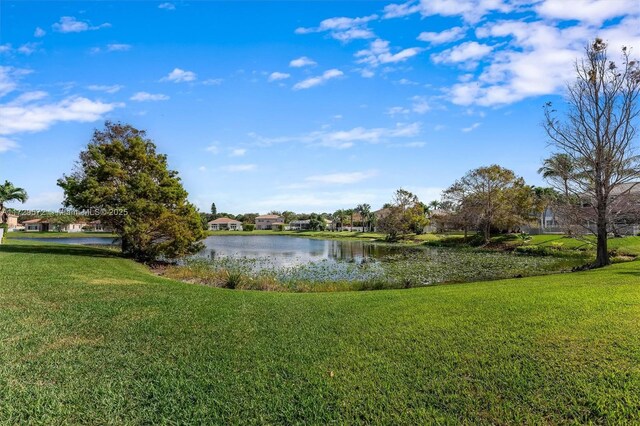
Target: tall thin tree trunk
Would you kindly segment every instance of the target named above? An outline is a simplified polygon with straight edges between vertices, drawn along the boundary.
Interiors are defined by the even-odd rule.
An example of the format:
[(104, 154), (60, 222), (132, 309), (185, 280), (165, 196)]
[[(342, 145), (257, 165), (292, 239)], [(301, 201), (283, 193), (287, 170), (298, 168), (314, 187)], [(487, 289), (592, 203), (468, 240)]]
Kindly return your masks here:
[(602, 267), (610, 264), (610, 260), (608, 251), (607, 228), (606, 205), (602, 202), (598, 205), (597, 216), (597, 255), (594, 267)]

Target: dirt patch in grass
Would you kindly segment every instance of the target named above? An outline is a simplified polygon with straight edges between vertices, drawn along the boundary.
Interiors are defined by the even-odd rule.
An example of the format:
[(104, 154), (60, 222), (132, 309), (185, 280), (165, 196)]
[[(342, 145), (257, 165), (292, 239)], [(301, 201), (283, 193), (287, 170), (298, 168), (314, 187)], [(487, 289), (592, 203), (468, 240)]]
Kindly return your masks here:
[(90, 338), (74, 335), (69, 335), (71, 336), (66, 336), (44, 345), (40, 352), (41, 353), (58, 350), (65, 349), (73, 348), (81, 346), (95, 346), (99, 344), (103, 341), (103, 337), (99, 336), (94, 338)]

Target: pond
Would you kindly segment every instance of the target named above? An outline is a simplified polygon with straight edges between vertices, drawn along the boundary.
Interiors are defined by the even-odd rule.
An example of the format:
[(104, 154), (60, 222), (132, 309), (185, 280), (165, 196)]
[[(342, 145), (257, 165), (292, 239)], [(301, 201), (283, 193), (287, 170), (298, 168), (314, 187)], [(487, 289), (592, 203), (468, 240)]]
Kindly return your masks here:
[(223, 258), (250, 259), (258, 260), (268, 259), (272, 266), (290, 267), (323, 261), (347, 261), (360, 263), (363, 259), (378, 258), (399, 252), (402, 248), (361, 241), (324, 240), (273, 235), (275, 236), (261, 235), (263, 236), (210, 236), (204, 240), (205, 247), (198, 255), (214, 261)]
[(373, 242), (308, 239), (285, 236), (212, 236), (205, 240), (206, 248), (195, 257), (186, 261), (184, 266), (200, 273), (204, 270), (215, 271), (230, 271), (257, 279), (272, 279), (285, 286), (294, 288), (301, 283), (356, 282), (383, 281), (398, 286), (416, 286), (447, 282), (461, 282), (515, 277), (567, 271), (581, 262), (577, 259), (521, 255), (512, 253), (459, 249), (400, 246)]
[(22, 238), (18, 237), (13, 239), (20, 240), (38, 242), (59, 244), (80, 245), (91, 245), (112, 246), (119, 245), (118, 240), (111, 237), (51, 237), (53, 238), (26, 237)]

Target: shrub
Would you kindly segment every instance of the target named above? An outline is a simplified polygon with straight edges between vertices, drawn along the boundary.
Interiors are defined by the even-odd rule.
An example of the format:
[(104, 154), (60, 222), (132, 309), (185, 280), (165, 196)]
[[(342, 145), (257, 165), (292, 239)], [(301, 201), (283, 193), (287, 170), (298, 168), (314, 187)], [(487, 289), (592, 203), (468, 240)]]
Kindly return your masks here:
[(542, 246), (534, 245), (523, 245), (515, 248), (515, 252), (522, 254), (533, 255), (543, 256), (551, 254), (551, 249)]
[(241, 287), (243, 283), (244, 279), (242, 272), (236, 271), (226, 271), (226, 275), (225, 280), (224, 287), (230, 289), (235, 289)]
[(279, 232), (284, 231), (285, 227), (285, 225), (283, 224), (272, 225), (272, 230), (275, 231)]
[(248, 224), (243, 224), (243, 231), (250, 232), (254, 231), (255, 229), (255, 224), (251, 224), (247, 223)]

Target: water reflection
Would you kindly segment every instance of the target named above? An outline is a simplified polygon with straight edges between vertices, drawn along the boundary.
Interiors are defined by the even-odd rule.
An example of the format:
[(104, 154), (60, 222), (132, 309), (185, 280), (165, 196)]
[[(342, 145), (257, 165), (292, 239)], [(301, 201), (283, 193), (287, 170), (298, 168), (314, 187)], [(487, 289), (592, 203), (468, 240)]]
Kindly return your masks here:
[(360, 262), (366, 258), (378, 258), (398, 250), (392, 247), (373, 244), (368, 242), (355, 241), (322, 240), (273, 235), (275, 236), (211, 236), (204, 241), (205, 249), (198, 255), (213, 260), (227, 257), (238, 258), (263, 259), (268, 257), (273, 266), (289, 267), (326, 260), (335, 261), (349, 261)]
[(116, 246), (120, 244), (120, 240), (112, 237), (72, 237), (70, 238), (62, 237), (44, 238), (34, 237), (16, 237), (15, 240), (22, 240), (36, 242), (76, 245), (93, 245)]

